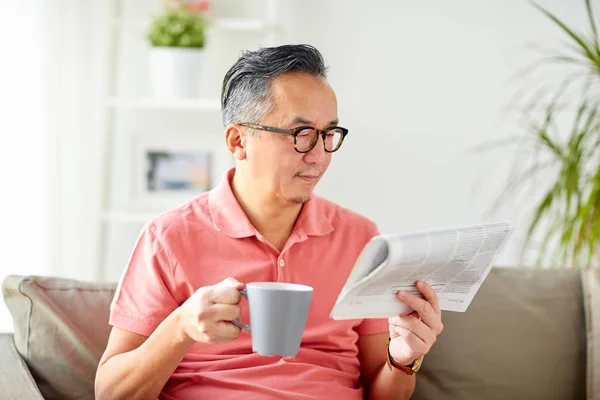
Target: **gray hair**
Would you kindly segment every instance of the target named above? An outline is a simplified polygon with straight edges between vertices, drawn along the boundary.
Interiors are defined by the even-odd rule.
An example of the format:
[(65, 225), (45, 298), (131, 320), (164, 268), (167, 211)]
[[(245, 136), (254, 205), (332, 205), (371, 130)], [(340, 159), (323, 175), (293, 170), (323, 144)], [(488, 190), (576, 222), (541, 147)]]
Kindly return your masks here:
[(276, 78), (286, 73), (295, 72), (305, 73), (325, 79), (327, 70), (321, 53), (313, 46), (303, 44), (299, 45), (285, 45), (274, 47), (261, 48), (257, 50), (244, 52), (225, 75), (222, 86), (221, 101), (222, 121), (225, 126), (234, 122), (241, 122), (258, 123), (269, 113), (274, 109), (270, 91), (271, 82)]

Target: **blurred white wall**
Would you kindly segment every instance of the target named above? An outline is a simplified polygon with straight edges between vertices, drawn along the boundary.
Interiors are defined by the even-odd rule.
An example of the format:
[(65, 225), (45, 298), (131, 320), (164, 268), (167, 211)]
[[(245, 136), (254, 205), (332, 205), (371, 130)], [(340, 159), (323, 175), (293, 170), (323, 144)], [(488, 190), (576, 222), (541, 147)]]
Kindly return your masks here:
[[(336, 0), (325, 1), (304, 0), (294, 2), (286, 12), (290, 22), (287, 32), (289, 41), (312, 43), (322, 51), (330, 68), (330, 80), (338, 95), (340, 121), (351, 130), (348, 138), (318, 190), (323, 195), (374, 218), (382, 231), (390, 233), (507, 219), (517, 224), (517, 230), (498, 261), (502, 264), (517, 265), (523, 226), (521, 220), (529, 213), (530, 199), (521, 200), (493, 215), (485, 215), (502, 189), (515, 156), (514, 147), (477, 155), (471, 148), (486, 141), (524, 132), (514, 115), (502, 110), (518, 87), (508, 82), (518, 69), (531, 61), (532, 53), (525, 47), (532, 43), (550, 46), (563, 39), (562, 34), (526, 0), (497, 1), (445, 0), (414, 1), (378, 0), (367, 2)], [(584, 1), (547, 0), (538, 2), (581, 31), (588, 31)]]
[[(311, 43), (321, 50), (330, 68), (330, 80), (338, 96), (340, 120), (351, 132), (316, 192), (364, 214), (377, 222), (382, 232), (403, 232), (461, 224), (470, 224), (502, 219), (513, 221), (518, 228), (498, 262), (505, 265), (518, 265), (520, 245), (536, 190), (493, 214), (486, 213), (503, 188), (516, 156), (514, 146), (481, 155), (472, 149), (475, 145), (524, 132), (524, 127), (516, 123), (516, 115), (503, 109), (518, 87), (510, 80), (519, 69), (534, 59), (529, 44), (552, 46), (563, 40), (563, 34), (526, 0), (497, 1), (487, 0), (474, 2), (469, 0), (416, 2), (391, 0), (375, 0), (367, 3), (341, 0), (281, 0), (282, 43)], [(217, 96), (223, 74), (240, 50), (253, 45), (252, 35), (224, 34), (208, 41), (205, 86), (206, 94)], [(122, 91), (147, 92), (146, 61), (130, 32), (122, 55), (129, 58), (120, 74)], [(587, 25), (583, 1), (543, 0), (537, 2), (583, 31)], [(120, 230), (114, 238), (111, 267), (120, 270), (132, 243), (132, 233)], [(243, 10), (231, 7), (226, 11), (260, 17), (262, 1), (247, 1)], [(205, 116), (191, 116), (183, 113), (178, 116), (177, 127)], [(139, 129), (133, 117), (123, 124), (124, 131)], [(141, 12), (148, 3), (136, 6), (131, 1), (129, 13)], [(153, 126), (161, 126), (160, 116), (146, 114), (143, 118), (154, 118)], [(220, 0), (215, 5), (232, 6), (233, 0)]]
[[(536, 190), (493, 214), (486, 213), (503, 188), (515, 158), (515, 146), (483, 154), (473, 151), (476, 145), (523, 132), (514, 113), (502, 110), (518, 87), (508, 81), (517, 71), (532, 60), (533, 53), (526, 47), (533, 43), (552, 46), (562, 40), (562, 34), (526, 0), (513, 0), (505, 2), (460, 0), (449, 2), (434, 0), (423, 2), (376, 0), (369, 3), (339, 0), (281, 1), (282, 43), (311, 43), (321, 50), (330, 69), (330, 80), (338, 96), (340, 121), (351, 131), (342, 151), (336, 153), (329, 171), (317, 189), (318, 193), (366, 215), (377, 222), (382, 232), (391, 233), (500, 220), (512, 220), (518, 228), (497, 263), (514, 266), (519, 264), (519, 252), (525, 225)], [(204, 93), (218, 97), (222, 76), (241, 50), (253, 46), (257, 39), (251, 35), (221, 32), (208, 41), (204, 79)], [(126, 61), (119, 74), (119, 90), (124, 93), (148, 93), (147, 65), (143, 37), (129, 30), (122, 44), (121, 54)], [(119, 117), (120, 136), (145, 129), (144, 125), (158, 130), (180, 132), (200, 121), (207, 122), (204, 114), (179, 113), (170, 119), (159, 113), (130, 113)], [(127, 259), (139, 226), (131, 225), (126, 228), (113, 227), (108, 277), (117, 277)], [(564, 0), (545, 0), (538, 2), (577, 28), (587, 26), (584, 5)], [(243, 10), (231, 6), (235, 0), (214, 1), (220, 9), (237, 15), (260, 16), (262, 1), (245, 1)], [(131, 15), (147, 12), (148, 4), (131, 1), (126, 11)], [(219, 125), (215, 125), (207, 140), (214, 146), (223, 147)]]
[[(0, 280), (8, 273), (42, 274), (50, 272), (50, 260), (53, 255), (53, 243), (50, 236), (50, 222), (51, 202), (48, 167), (50, 160), (48, 149), (51, 144), (47, 127), (50, 119), (46, 96), (48, 92), (47, 79), (48, 75), (42, 67), (46, 60), (43, 49), (45, 24), (41, 10), (43, 0), (3, 4), (0, 20), (0, 35), (13, 40), (3, 40), (3, 60), (0, 66), (0, 97), (2, 133), (2, 141), (0, 163), (0, 220), (2, 224), (2, 233), (0, 237), (0, 249), (2, 256), (0, 267)], [(0, 308), (0, 331), (11, 330), (12, 323), (3, 302)]]
[[(521, 131), (511, 114), (500, 111), (512, 92), (507, 78), (531, 58), (524, 45), (561, 37), (555, 28), (525, 0), (496, 1), (432, 0), (425, 2), (382, 0), (366, 2), (336, 0), (282, 0), (283, 42), (313, 44), (321, 50), (330, 68), (330, 80), (338, 95), (340, 120), (351, 132), (317, 191), (322, 195), (375, 219), (382, 232), (400, 232), (508, 218), (516, 222), (527, 212), (527, 199), (493, 217), (483, 215), (501, 189), (514, 156), (509, 149), (481, 156), (468, 150), (477, 143)], [(0, 27), (5, 40), (0, 75), (4, 151), (1, 160), (0, 214), (5, 227), (0, 247), (4, 255), (0, 275), (38, 273), (94, 280), (99, 274), (92, 269), (99, 257), (100, 169), (100, 147), (104, 124), (103, 94), (106, 83), (106, 2), (83, 2), (76, 0), (29, 0), (21, 2), (0, 1)], [(120, 49), (125, 64), (117, 80), (122, 94), (148, 94), (147, 63), (143, 31), (128, 31)], [(223, 74), (239, 52), (256, 42), (250, 35), (213, 37), (207, 50), (206, 94), (217, 96)], [(201, 113), (148, 113), (120, 115), (115, 124), (122, 133), (142, 130), (145, 125), (177, 132), (194, 127), (194, 121), (206, 121)], [(116, 280), (126, 261), (140, 226), (112, 227), (110, 271), (103, 276)], [(539, 2), (582, 30), (587, 26), (583, 1), (547, 0)], [(213, 0), (218, 9), (233, 11), (240, 15), (260, 16), (259, 0), (238, 2), (231, 0)], [(516, 265), (520, 232), (516, 233), (499, 262), (508, 265)], [(123, 1), (129, 13), (145, 15), (149, 6), (145, 0)], [(215, 147), (222, 144), (217, 116), (212, 116), (215, 133), (210, 140)], [(0, 306), (0, 330), (8, 325), (6, 311)]]
[[(0, 281), (8, 274), (28, 275), (32, 274), (66, 276), (89, 280), (97, 275), (89, 265), (97, 256), (95, 252), (98, 236), (95, 223), (99, 199), (97, 149), (100, 132), (97, 128), (101, 119), (100, 79), (103, 73), (98, 46), (101, 42), (101, 2), (83, 2), (76, 0), (34, 0), (16, 1), (0, 0), (0, 33), (4, 39), (0, 67), (0, 97), (2, 133), (2, 156), (0, 160), (0, 220), (3, 226), (0, 238), (0, 247), (3, 257), (0, 267)], [(12, 330), (12, 323), (3, 302), (0, 306), (0, 331)]]

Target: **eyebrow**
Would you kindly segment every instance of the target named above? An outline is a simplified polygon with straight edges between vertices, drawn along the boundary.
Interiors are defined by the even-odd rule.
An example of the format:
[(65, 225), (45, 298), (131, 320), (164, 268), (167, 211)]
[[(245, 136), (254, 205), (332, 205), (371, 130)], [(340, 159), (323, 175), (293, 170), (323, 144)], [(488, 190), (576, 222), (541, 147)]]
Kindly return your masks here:
[[(303, 117), (299, 116), (296, 116), (290, 123), (290, 125), (301, 124), (310, 124), (313, 123), (309, 120)], [(333, 126), (338, 124), (338, 119), (333, 119), (335, 120), (330, 121), (328, 125), (329, 126)]]

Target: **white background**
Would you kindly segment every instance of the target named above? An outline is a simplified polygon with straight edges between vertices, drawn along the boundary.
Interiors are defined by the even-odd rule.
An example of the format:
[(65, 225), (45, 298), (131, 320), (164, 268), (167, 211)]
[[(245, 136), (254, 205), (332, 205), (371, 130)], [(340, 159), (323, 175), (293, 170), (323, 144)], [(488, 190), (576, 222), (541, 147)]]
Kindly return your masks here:
[[(525, 198), (492, 217), (484, 214), (500, 191), (514, 156), (514, 148), (479, 156), (469, 149), (481, 142), (523, 131), (502, 108), (516, 87), (509, 85), (509, 77), (532, 57), (525, 47), (529, 43), (556, 43), (561, 34), (525, 0), (392, 1), (291, 0), (281, 10), (282, 42), (314, 44), (321, 50), (330, 69), (330, 81), (338, 94), (340, 122), (351, 131), (317, 192), (375, 220), (383, 232), (400, 232), (509, 218), (518, 224), (528, 212), (531, 198)], [(103, 94), (106, 88), (107, 56), (102, 50), (106, 47), (105, 2), (83, 2), (75, 0), (28, 0), (19, 2), (0, 0), (0, 24), (3, 42), (0, 76), (3, 133), (0, 163), (0, 214), (2, 223), (0, 278), (7, 274), (50, 274), (90, 280), (100, 276), (94, 268), (100, 255), (101, 169), (99, 147), (105, 128)], [(201, 126), (211, 126), (211, 144), (220, 146), (219, 115), (187, 114), (120, 115), (118, 128), (123, 132), (144, 130), (142, 118), (151, 118), (152, 126), (201, 133)], [(207, 95), (217, 95), (224, 72), (241, 49), (252, 46), (254, 37), (228, 33), (210, 40), (204, 80)], [(128, 47), (118, 83), (124, 94), (144, 94), (148, 92), (146, 50), (143, 32), (129, 31), (122, 45)], [(105, 278), (117, 279), (140, 226), (113, 226), (115, 255)], [(551, 0), (539, 2), (581, 30), (587, 31), (583, 1)], [(261, 17), (261, 2), (213, 1), (220, 8)], [(518, 266), (519, 229), (499, 261), (502, 265)], [(143, 13), (149, 8), (142, 0), (122, 0), (132, 14)], [(0, 330), (10, 330), (9, 314), (0, 307)]]

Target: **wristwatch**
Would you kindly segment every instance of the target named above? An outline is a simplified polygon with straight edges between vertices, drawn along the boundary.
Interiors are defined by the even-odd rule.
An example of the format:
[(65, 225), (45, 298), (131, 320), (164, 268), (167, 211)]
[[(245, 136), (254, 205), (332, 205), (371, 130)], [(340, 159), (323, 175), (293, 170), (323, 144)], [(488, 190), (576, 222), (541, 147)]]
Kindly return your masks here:
[(412, 375), (419, 371), (421, 367), (423, 359), (423, 356), (420, 356), (414, 360), (413, 364), (409, 366), (406, 366), (396, 363), (391, 356), (389, 350), (389, 346), (391, 339), (389, 336), (386, 348), (386, 362), (391, 372), (392, 366), (400, 370), (409, 375)]

